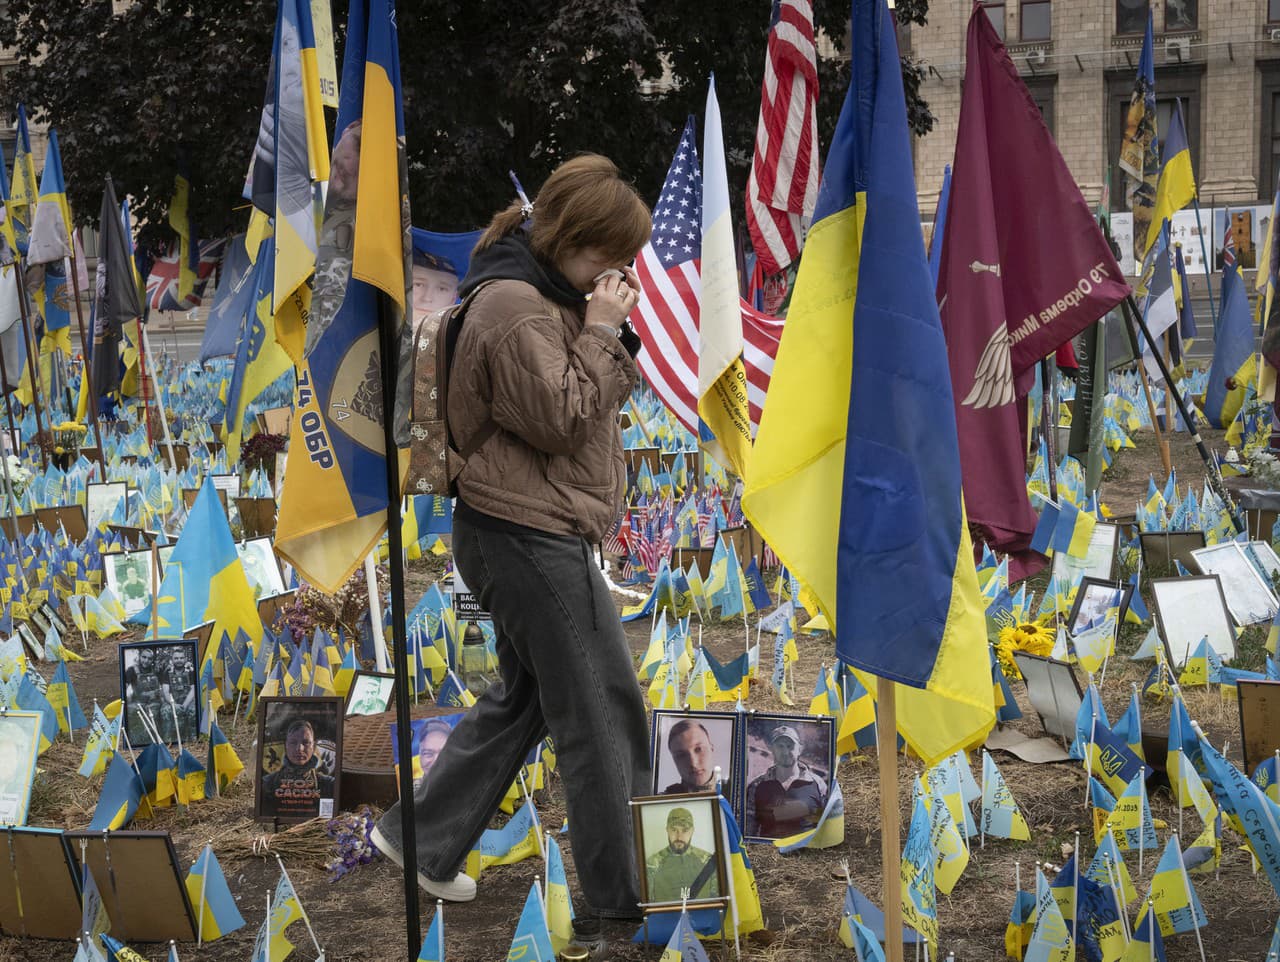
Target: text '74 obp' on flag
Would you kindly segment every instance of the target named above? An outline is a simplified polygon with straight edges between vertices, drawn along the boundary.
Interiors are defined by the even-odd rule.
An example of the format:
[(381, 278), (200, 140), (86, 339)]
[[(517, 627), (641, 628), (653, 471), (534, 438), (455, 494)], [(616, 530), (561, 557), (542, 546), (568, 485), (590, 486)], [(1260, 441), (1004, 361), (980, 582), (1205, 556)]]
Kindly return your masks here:
[(307, 581), (327, 592), (335, 592), (386, 532), (387, 492), (379, 324), (390, 324), (398, 340), (408, 296), (411, 251), (404, 136), (396, 28), (391, 0), (353, 0), (350, 7), (332, 173), (319, 243), (317, 276), (302, 363), (298, 370), (296, 411), (291, 428), (291, 460), (282, 495), (276, 546)]
[(857, 669), (899, 682), (899, 730), (928, 764), (982, 739), (995, 722), (982, 605), (960, 487), (960, 467), (946, 352), (920, 230), (893, 14), (882, 0), (857, 0), (853, 5), (853, 78), (829, 152), (815, 212), (746, 481), (743, 509), (789, 570), (813, 593), (836, 628), (838, 655)]

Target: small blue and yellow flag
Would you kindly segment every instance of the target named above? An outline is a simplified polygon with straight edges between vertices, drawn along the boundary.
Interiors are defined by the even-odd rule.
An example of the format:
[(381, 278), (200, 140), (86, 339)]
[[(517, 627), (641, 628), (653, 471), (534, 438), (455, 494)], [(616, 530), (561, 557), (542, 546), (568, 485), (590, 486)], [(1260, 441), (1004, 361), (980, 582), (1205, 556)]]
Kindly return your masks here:
[(436, 910), (417, 958), (417, 962), (445, 962), (443, 905), (443, 901), (438, 901)]
[(687, 911), (682, 911), (670, 938), (658, 962), (708, 962), (708, 957), (694, 929)]
[(142, 782), (135, 768), (120, 755), (116, 754), (109, 765), (93, 818), (88, 827), (89, 831), (98, 832), (123, 828), (131, 821), (145, 795)]
[(197, 917), (197, 934), (202, 941), (214, 941), (242, 928), (246, 924), (232, 896), (219, 863), (210, 845), (206, 844), (190, 871), (185, 881), (186, 890)]
[(535, 879), (526, 899), (507, 957), (510, 962), (555, 962), (556, 956), (552, 946), (547, 924), (539, 882)]

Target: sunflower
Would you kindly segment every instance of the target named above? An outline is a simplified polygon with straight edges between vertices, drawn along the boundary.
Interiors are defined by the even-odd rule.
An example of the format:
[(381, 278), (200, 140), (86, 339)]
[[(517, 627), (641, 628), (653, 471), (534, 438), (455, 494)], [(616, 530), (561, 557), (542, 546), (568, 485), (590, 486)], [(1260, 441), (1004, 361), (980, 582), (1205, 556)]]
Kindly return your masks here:
[(1000, 630), (996, 646), (996, 652), (1002, 668), (1007, 677), (1015, 679), (1021, 678), (1021, 674), (1013, 657), (1014, 651), (1022, 651), (1032, 654), (1044, 656), (1051, 654), (1055, 641), (1055, 636), (1050, 627), (1037, 621), (1009, 625)]

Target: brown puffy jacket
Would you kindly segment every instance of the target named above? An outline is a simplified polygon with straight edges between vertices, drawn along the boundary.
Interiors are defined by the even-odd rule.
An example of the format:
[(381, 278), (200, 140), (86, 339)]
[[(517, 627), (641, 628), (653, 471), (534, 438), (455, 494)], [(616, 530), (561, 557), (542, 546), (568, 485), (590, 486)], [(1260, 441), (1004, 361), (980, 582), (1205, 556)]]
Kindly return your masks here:
[(450, 429), (456, 446), (462, 448), (490, 417), (500, 428), (468, 460), (457, 480), (459, 495), (468, 506), (490, 516), (556, 534), (579, 535), (593, 542), (601, 540), (619, 514), (626, 482), (618, 415), (637, 378), (636, 364), (612, 331), (599, 325), (584, 326), (584, 314), (547, 299), (530, 284), (517, 280), (498, 280), (478, 292), (467, 310), (451, 363), (448, 403)]

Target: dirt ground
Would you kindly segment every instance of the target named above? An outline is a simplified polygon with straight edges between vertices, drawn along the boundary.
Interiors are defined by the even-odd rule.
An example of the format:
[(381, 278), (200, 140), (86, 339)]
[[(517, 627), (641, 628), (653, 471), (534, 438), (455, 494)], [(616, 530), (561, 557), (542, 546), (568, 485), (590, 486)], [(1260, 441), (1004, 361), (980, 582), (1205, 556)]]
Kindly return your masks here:
[[(207, 841), (212, 843), (247, 925), (238, 932), (197, 950), (194, 944), (178, 946), (182, 957), (234, 962), (248, 959), (268, 891), (278, 878), (274, 860), (255, 853), (255, 843), (283, 856), (329, 962), (389, 962), (406, 958), (401, 880), (398, 869), (381, 859), (334, 884), (322, 870), (331, 848), (318, 823), (271, 838), (251, 820), (252, 783), (243, 776), (222, 798), (164, 811), (134, 828), (170, 831), (184, 872)], [(939, 895), (940, 953), (965, 961), (1003, 958), (1003, 934), (1019, 864), (1024, 887), (1031, 887), (1037, 861), (1060, 865), (1080, 832), (1086, 859), (1093, 853), (1083, 769), (1076, 763), (1034, 766), (1002, 753), (996, 758), (1033, 832), (1029, 842), (974, 841), (971, 862), (951, 896)], [(842, 895), (840, 864), (847, 859), (855, 883), (879, 904), (880, 876), (877, 769), (873, 753), (843, 763), (837, 773), (846, 803), (846, 840), (838, 848), (781, 855), (767, 845), (749, 847), (768, 929), (743, 943), (742, 957), (760, 962), (850, 959), (836, 938)], [(1263, 959), (1280, 905), (1264, 874), (1255, 876), (1237, 838), (1227, 828), (1220, 874), (1193, 877), (1210, 923), (1202, 932), (1206, 958), (1226, 962)], [(476, 902), (446, 908), (447, 958), (453, 962), (484, 962), (505, 957), (529, 885), (544, 869), (540, 859), (485, 871)], [(29, 823), (78, 830), (92, 817), (102, 777), (87, 781), (76, 774), (85, 738), (80, 732), (74, 745), (62, 738), (41, 758)], [(1131, 513), (1151, 474), (1164, 474), (1149, 431), (1137, 435), (1138, 450), (1121, 452), (1103, 484), (1102, 499), (1119, 515)], [(118, 697), (117, 639), (88, 642), (87, 660), (70, 668), (84, 710)], [(1217, 746), (1229, 741), (1231, 757), (1239, 760), (1237, 709), (1216, 690), (1194, 689), (1186, 693), (1188, 708)], [(1111, 719), (1119, 716), (1149, 666), (1118, 657), (1109, 663), (1102, 695)], [(819, 666), (834, 659), (833, 641), (826, 636), (801, 638), (795, 674), (798, 710), (804, 710)], [(0, 961), (70, 959), (75, 949), (67, 944), (1, 937)], [(743, 628), (740, 622), (705, 628), (702, 639), (717, 656), (732, 657), (742, 650)], [(1199, 457), (1185, 435), (1173, 438), (1172, 456), (1180, 478), (1202, 484)], [(560, 826), (564, 816), (562, 787), (554, 778), (536, 800), (545, 825)], [(246, 765), (252, 761), (253, 726), (223, 714), (222, 725)], [(1261, 668), (1265, 626), (1247, 630), (1236, 665)], [(441, 571), (438, 558), (411, 565), (410, 606)], [(622, 944), (623, 929), (613, 928), (614, 959), (657, 960), (661, 948)], [(912, 781), (921, 769), (917, 761), (902, 759), (899, 792), (905, 834)], [(1196, 940), (1190, 933), (1166, 940), (1169, 962), (1199, 958)], [(1166, 788), (1151, 791), (1153, 814), (1176, 828), (1179, 819)], [(786, 710), (766, 684), (756, 684), (747, 706), (762, 711)], [(1136, 856), (1126, 858), (1137, 889), (1144, 894), (1159, 855), (1152, 853), (1139, 875)], [(1013, 726), (1032, 735), (1040, 729), (1019, 682), (1012, 687), (1027, 717)], [(648, 641), (648, 620), (626, 626), (637, 662)], [(1158, 729), (1167, 721), (1168, 705), (1148, 702), (1144, 704), (1145, 727)], [(289, 931), (302, 961), (317, 957), (302, 924)], [(1133, 651), (1146, 631), (1127, 625), (1119, 645), (1122, 655)], [(1201, 828), (1190, 809), (1185, 815), (1184, 848)], [(163, 959), (164, 946), (135, 946), (146, 959)], [(571, 858), (565, 859), (572, 893), (581, 899)], [(420, 900), (424, 931), (434, 908), (423, 895)], [(772, 669), (772, 652), (764, 645), (762, 677)], [(192, 749), (203, 760), (204, 744)], [(1043, 590), (1043, 575), (1032, 586)]]

